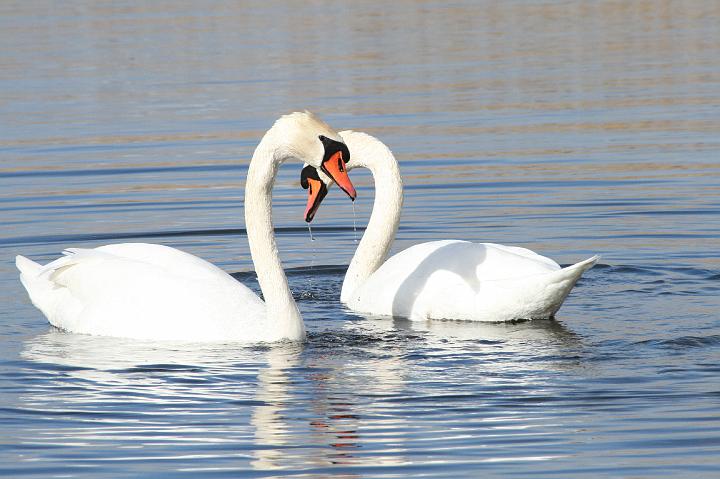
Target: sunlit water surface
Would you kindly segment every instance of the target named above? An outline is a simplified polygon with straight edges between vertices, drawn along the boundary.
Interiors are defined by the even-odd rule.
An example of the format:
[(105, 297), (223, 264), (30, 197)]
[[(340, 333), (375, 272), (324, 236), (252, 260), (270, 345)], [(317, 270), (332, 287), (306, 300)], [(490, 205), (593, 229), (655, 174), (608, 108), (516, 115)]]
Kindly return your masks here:
[[(491, 477), (719, 477), (720, 460), (720, 6), (717, 2), (326, 2), (154, 2), (70, 3), (10, 1), (0, 5), (0, 443), (0, 477)], [(555, 320), (513, 324), (425, 323), (358, 317), (337, 302), (343, 274), (356, 245), (351, 204), (334, 188), (316, 218), (312, 243), (302, 220), (304, 193), (298, 185), (299, 165), (284, 165), (275, 189), (274, 214), (282, 257), (310, 334), (307, 343), (251, 347), (145, 342), (74, 335), (51, 329), (23, 292), (12, 261), (18, 252), (45, 263), (67, 246), (89, 247), (119, 241), (150, 241), (178, 247), (208, 259), (257, 289), (241, 219), (244, 176), (254, 145), (279, 114), (308, 107), (339, 129), (367, 130), (389, 144), (400, 161), (406, 187), (405, 206), (395, 251), (424, 240), (451, 238), (525, 245), (566, 265), (600, 252), (603, 261), (584, 276)], [(352, 171), (359, 190), (357, 224), (365, 225), (373, 201), (372, 181), (366, 172)]]

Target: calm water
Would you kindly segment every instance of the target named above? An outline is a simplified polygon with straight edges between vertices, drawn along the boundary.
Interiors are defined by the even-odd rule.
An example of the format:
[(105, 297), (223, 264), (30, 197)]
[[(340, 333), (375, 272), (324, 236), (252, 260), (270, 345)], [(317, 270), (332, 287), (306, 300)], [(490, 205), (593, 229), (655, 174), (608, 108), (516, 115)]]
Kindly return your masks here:
[[(583, 2), (291, 2), (152, 2), (148, 7), (129, 2), (2, 2), (0, 13), (0, 476), (15, 477), (516, 477), (719, 477), (720, 469), (720, 3), (711, 1)], [(68, 246), (92, 246), (121, 241), (150, 241), (179, 247), (212, 261), (257, 289), (243, 229), (242, 196), (247, 160), (262, 134), (280, 114), (306, 107), (318, 113), (338, 129), (364, 129), (385, 141), (399, 158), (406, 185), (406, 204), (395, 250), (429, 239), (455, 238), (523, 245), (568, 264), (600, 252), (604, 260), (583, 278), (555, 320), (515, 324), (421, 323), (363, 318), (346, 311), (337, 303), (344, 270), (355, 248), (351, 203), (334, 188), (316, 218), (312, 243), (302, 220), (305, 197), (298, 184), (299, 165), (286, 164), (276, 185), (274, 208), (281, 252), (311, 336), (306, 344), (249, 347), (143, 342), (75, 335), (53, 330), (25, 296), (12, 261), (18, 252), (46, 262)], [(374, 194), (368, 173), (356, 170), (358, 225), (367, 222)]]

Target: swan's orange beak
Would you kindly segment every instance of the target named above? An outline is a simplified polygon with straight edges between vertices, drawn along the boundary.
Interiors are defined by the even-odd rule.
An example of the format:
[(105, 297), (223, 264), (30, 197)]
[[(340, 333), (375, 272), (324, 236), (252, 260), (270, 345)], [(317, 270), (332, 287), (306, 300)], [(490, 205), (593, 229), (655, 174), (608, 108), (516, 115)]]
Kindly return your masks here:
[(308, 199), (305, 214), (305, 221), (309, 223), (313, 220), (314, 216), (327, 193), (327, 188), (320, 179), (307, 178)]
[(321, 164), (321, 168), (326, 174), (332, 178), (335, 182), (353, 201), (356, 197), (356, 191), (350, 180), (345, 166), (345, 162), (342, 155), (342, 151), (337, 151)]

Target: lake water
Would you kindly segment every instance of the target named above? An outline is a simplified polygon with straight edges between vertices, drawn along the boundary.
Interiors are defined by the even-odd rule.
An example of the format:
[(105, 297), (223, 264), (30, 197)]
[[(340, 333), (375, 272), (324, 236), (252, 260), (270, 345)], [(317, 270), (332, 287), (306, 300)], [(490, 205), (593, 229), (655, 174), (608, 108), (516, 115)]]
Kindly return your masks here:
[[(464, 2), (146, 2), (2, 2), (0, 12), (0, 477), (313, 477), (720, 477), (720, 3), (715, 1), (599, 2), (552, 1)], [(424, 323), (361, 317), (342, 309), (338, 300), (343, 274), (356, 246), (351, 203), (335, 187), (312, 223), (316, 241), (311, 242), (302, 218), (306, 193), (299, 188), (299, 165), (285, 164), (275, 187), (274, 213), (281, 254), (309, 331), (307, 343), (251, 347), (143, 342), (75, 335), (53, 330), (22, 289), (12, 260), (19, 252), (44, 263), (69, 246), (90, 247), (113, 242), (148, 241), (178, 247), (208, 259), (257, 289), (244, 232), (242, 198), (247, 161), (262, 134), (280, 114), (308, 107), (339, 130), (351, 128), (375, 134), (394, 150), (407, 185), (405, 206), (394, 252), (425, 240), (454, 238), (525, 246), (567, 265), (599, 252), (603, 261), (585, 275), (554, 320), (514, 324)], [(374, 196), (369, 174), (355, 170), (358, 225), (366, 223)]]

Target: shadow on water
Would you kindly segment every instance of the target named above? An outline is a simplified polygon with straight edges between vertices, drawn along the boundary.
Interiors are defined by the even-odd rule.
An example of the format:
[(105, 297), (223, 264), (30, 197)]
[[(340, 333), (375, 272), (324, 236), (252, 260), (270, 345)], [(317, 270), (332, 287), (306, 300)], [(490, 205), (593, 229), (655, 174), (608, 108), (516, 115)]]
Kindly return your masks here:
[(495, 322), (436, 320), (414, 321), (401, 318), (365, 315), (348, 310), (348, 313), (362, 319), (348, 323), (341, 336), (325, 333), (332, 342), (347, 339), (346, 331), (353, 331), (356, 335), (354, 341), (384, 342), (421, 345), (425, 346), (432, 345), (451, 351), (464, 348), (471, 350), (489, 345), (496, 345), (509, 350), (521, 350), (528, 347), (527, 353), (532, 353), (532, 347), (542, 345), (560, 350), (577, 350), (583, 348), (583, 338), (561, 322), (554, 320), (535, 320), (508, 322)]

